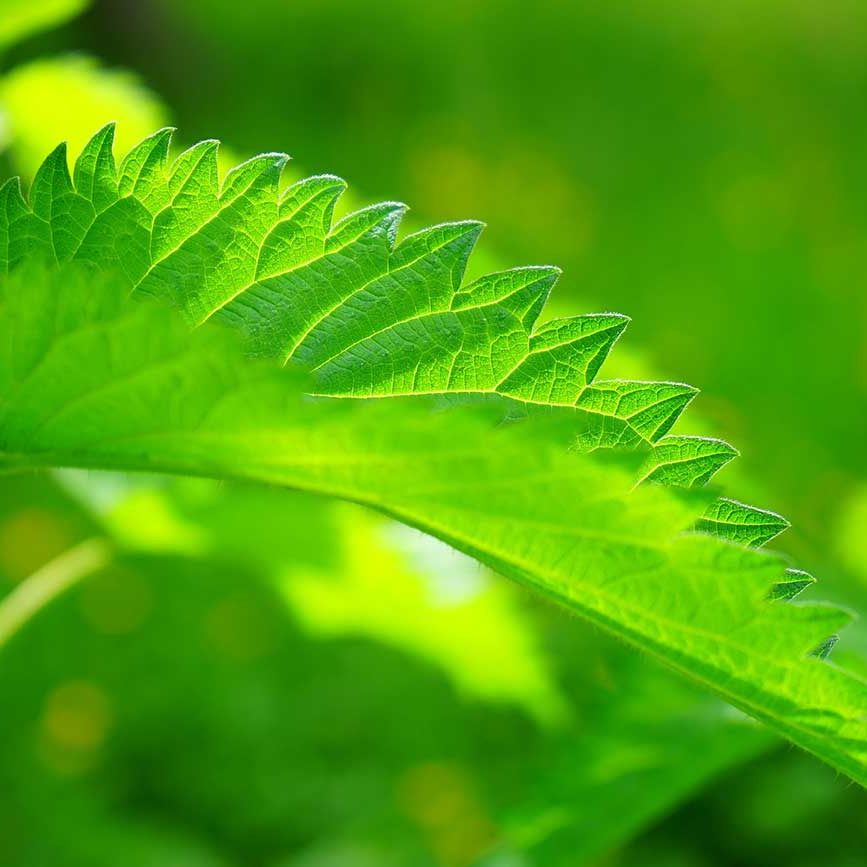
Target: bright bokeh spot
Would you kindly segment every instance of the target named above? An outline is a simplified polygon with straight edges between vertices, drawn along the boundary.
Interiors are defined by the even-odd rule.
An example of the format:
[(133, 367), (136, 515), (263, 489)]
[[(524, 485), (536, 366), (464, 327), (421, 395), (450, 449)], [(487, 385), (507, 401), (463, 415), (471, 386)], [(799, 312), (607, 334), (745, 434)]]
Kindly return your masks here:
[(322, 635), (364, 634), (415, 654), (444, 669), (456, 687), (471, 696), (497, 702), (518, 703), (543, 724), (556, 724), (567, 713), (565, 704), (537, 646), (531, 623), (520, 610), (514, 589), (481, 569), (477, 564), (447, 546), (410, 529), (384, 521), (358, 509), (344, 509), (344, 566), (341, 574), (302, 574), (287, 566), (283, 588), (287, 600), (307, 629)]
[[(16, 169), (28, 178), (32, 176), (45, 156), (61, 141), (68, 141), (70, 154), (77, 154), (96, 130), (112, 120), (118, 123), (115, 143), (116, 153), (122, 155), (140, 140), (165, 124), (166, 112), (161, 102), (129, 73), (101, 68), (92, 58), (77, 55), (33, 62), (16, 68), (0, 82), (0, 103), (4, 120), (5, 136), (9, 141)], [(52, 106), (50, 111), (32, 111), (34, 105)]]

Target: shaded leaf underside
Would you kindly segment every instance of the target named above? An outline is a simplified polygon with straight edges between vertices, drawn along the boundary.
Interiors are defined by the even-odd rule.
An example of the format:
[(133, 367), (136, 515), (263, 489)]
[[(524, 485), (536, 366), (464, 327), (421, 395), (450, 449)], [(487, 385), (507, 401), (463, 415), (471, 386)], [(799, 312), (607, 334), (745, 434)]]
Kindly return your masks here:
[[(602, 362), (628, 323), (610, 312), (537, 323), (558, 270), (522, 267), (463, 283), (463, 271), (481, 227), (472, 221), (436, 226), (396, 241), (402, 206), (390, 202), (364, 209), (332, 224), (332, 211), (344, 184), (333, 176), (310, 177), (280, 192), (285, 155), (263, 154), (218, 180), (215, 142), (202, 142), (169, 162), (170, 133), (164, 130), (141, 143), (116, 168), (110, 127), (89, 142), (70, 175), (63, 147), (47, 157), (25, 201), (15, 180), (0, 190), (0, 260), (7, 273), (0, 324), (0, 451), (9, 465), (70, 465), (248, 478), (326, 493), (365, 503), (435, 535), (653, 654), (863, 783), (867, 781), (867, 690), (862, 681), (824, 660), (834, 635), (850, 615), (829, 605), (789, 601), (813, 580), (757, 548), (788, 526), (776, 515), (699, 490), (737, 452), (718, 440), (667, 433), (696, 391), (682, 384), (596, 380)], [(128, 303), (126, 295), (154, 296), (183, 310), (183, 318), (156, 304)], [(245, 358), (227, 330), (198, 325), (218, 321), (243, 333)]]

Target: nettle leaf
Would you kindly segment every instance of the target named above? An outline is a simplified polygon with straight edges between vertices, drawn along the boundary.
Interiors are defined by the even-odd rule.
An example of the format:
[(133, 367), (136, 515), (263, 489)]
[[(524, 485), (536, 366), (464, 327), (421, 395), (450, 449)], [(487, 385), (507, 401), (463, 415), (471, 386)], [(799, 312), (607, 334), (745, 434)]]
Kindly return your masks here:
[[(867, 784), (867, 684), (824, 658), (850, 614), (831, 605), (790, 601), (810, 580), (757, 546), (781, 528), (781, 518), (715, 496), (702, 486), (737, 453), (722, 441), (668, 433), (696, 391), (678, 383), (604, 382), (594, 377), (628, 321), (609, 313), (537, 322), (558, 273), (554, 268), (519, 268), (463, 284), (463, 272), (481, 226), (471, 222), (445, 224), (397, 239), (403, 206), (385, 202), (332, 222), (332, 210), (344, 184), (330, 175), (306, 179), (281, 192), (282, 154), (265, 154), (218, 178), (215, 142), (204, 142), (169, 160), (170, 132), (162, 131), (141, 143), (116, 167), (108, 127), (90, 141), (70, 174), (62, 146), (46, 158), (25, 201), (16, 180), (0, 190), (0, 262), (9, 274), (4, 282), (0, 326), (0, 452), (7, 466), (64, 465), (251, 479), (329, 494), (371, 506), (453, 545), (665, 662), (853, 777)], [(162, 304), (136, 302), (135, 296), (154, 297), (181, 309), (181, 317)]]

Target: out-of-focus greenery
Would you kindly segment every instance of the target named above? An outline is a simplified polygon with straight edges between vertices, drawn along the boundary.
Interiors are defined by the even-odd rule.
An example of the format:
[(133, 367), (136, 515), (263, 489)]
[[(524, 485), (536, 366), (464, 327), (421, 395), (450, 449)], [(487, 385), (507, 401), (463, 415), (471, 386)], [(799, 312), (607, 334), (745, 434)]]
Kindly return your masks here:
[(36, 3), (31, 0), (1, 0), (0, 5), (0, 48), (48, 27), (52, 27), (80, 12), (87, 4), (89, 0), (40, 0)]
[[(32, 176), (44, 155), (57, 144), (59, 134), (74, 149), (82, 148), (97, 126), (116, 120), (118, 124), (118, 148), (127, 150), (166, 122), (166, 112), (159, 101), (126, 72), (102, 69), (91, 57), (71, 55), (63, 57), (37, 60), (18, 67), (0, 81), (0, 104), (16, 169), (26, 176)], [(33, 111), (33, 105), (42, 103), (51, 104), (51, 112)]]
[[(565, 865), (597, 852), (713, 771), (765, 749), (768, 738), (741, 718), (547, 607), (540, 607), (448, 554), (436, 569), (420, 538), (395, 537), (396, 526), (350, 509), (269, 489), (226, 488), (210, 483), (142, 484), (76, 475), (57, 483), (18, 477), (4, 486), (0, 558), (9, 578), (23, 577), (44, 559), (109, 526), (118, 542), (135, 549), (50, 608), (0, 656), (0, 677), (17, 702), (2, 722), (2, 836), (14, 865), (114, 864), (121, 855), (133, 865), (158, 856), (177, 864), (305, 863), (317, 853), (346, 849), (347, 864), (405, 864), (511, 863), (509, 852), (529, 863)], [(391, 560), (379, 573), (376, 599), (400, 600), (415, 586), (412, 612), (391, 608), (361, 622), (323, 615), (322, 599), (339, 600), (343, 611), (352, 611), (354, 595), (341, 585), (363, 585), (367, 568)], [(517, 678), (498, 690), (486, 671), (518, 665)], [(471, 622), (498, 624), (496, 641), (466, 633)], [(447, 638), (464, 648), (464, 667), (458, 674)], [(95, 511), (90, 518), (64, 490), (85, 497)], [(399, 629), (413, 617), (418, 635)]]
[[(867, 476), (867, 312), (859, 282), (865, 254), (863, 89), (867, 79), (867, 18), (857, 2), (622, 3), (412, 2), (168, 0), (106, 0), (60, 36), (29, 42), (9, 56), (5, 112), (14, 120), (12, 83), (55, 92), (61, 70), (66, 133), (46, 113), (21, 107), (15, 164), (26, 173), (60, 136), (84, 138), (112, 114), (132, 141), (160, 110), (139, 91), (93, 81), (91, 61), (26, 63), (50, 46), (89, 50), (138, 74), (168, 102), (186, 140), (217, 133), (243, 153), (283, 145), (309, 170), (338, 171), (373, 197), (405, 198), (429, 219), (475, 216), (488, 220), (488, 250), (564, 266), (563, 307), (617, 309), (635, 316), (637, 337), (659, 371), (703, 386), (698, 410), (743, 450), (744, 476), (765, 486), (758, 497), (794, 519), (791, 547), (823, 579), (823, 591), (856, 600), (864, 587), (862, 482)], [(427, 576), (405, 535), (362, 514), (301, 502), (311, 538), (296, 540), (283, 522), (248, 546), (242, 517), (294, 508), (275, 493), (150, 485), (105, 495), (106, 482), (84, 482), (100, 519), (81, 507), (81, 479), (70, 482), (75, 500), (44, 478), (3, 479), (0, 578), (9, 588), (79, 539), (110, 528), (134, 553), (51, 608), (0, 657), (0, 864), (314, 865), (467, 864), (486, 851), (498, 867), (526, 864), (518, 845), (537, 838), (539, 864), (572, 864), (606, 850), (724, 766), (765, 748), (737, 719), (721, 726), (719, 708), (568, 620), (449, 560)], [(807, 758), (784, 751), (731, 775), (605, 864), (855, 866), (865, 850), (865, 796)], [(492, 627), (512, 637), (504, 647), (455, 649), (465, 605), (483, 605)], [(394, 586), (395, 617), (372, 603), (367, 588)], [(397, 607), (428, 589), (431, 618)], [(286, 570), (271, 570), (271, 551), (286, 554)], [(347, 549), (333, 522), (339, 523), (358, 546)]]

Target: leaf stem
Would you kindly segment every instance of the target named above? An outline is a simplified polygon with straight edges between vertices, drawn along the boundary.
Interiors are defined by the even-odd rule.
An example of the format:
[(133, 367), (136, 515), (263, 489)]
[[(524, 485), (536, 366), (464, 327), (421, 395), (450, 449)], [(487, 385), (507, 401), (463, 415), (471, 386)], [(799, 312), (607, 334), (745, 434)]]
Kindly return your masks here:
[(35, 615), (77, 582), (103, 567), (109, 560), (109, 547), (105, 541), (93, 537), (78, 544), (44, 565), (23, 581), (10, 593), (0, 601), (0, 651), (15, 634)]

